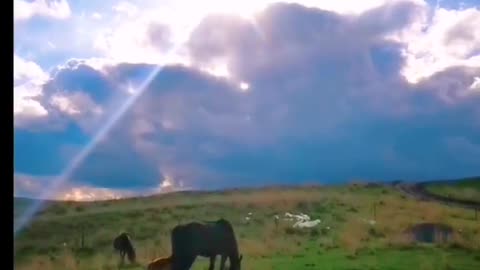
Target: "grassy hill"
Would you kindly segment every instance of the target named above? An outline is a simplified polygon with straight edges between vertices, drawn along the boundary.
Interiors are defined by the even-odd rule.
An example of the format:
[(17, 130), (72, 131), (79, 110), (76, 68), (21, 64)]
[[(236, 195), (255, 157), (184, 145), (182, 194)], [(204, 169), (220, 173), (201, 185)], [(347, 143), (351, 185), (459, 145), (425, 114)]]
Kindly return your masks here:
[[(329, 187), (312, 186), (308, 187), (248, 190), (237, 190), (218, 192), (182, 192), (150, 197), (88, 203), (72, 202), (51, 202), (25, 230), (15, 240), (15, 269), (51, 270), (56, 269), (117, 269), (118, 255), (113, 252), (112, 239), (123, 230), (131, 233), (138, 253), (140, 264), (129, 269), (145, 269), (146, 262), (158, 256), (165, 256), (170, 253), (169, 232), (176, 224), (197, 220), (213, 220), (222, 217), (232, 221), (244, 259), (242, 269), (253, 270), (262, 269), (393, 269), (480, 269), (480, 220), (475, 220), (473, 211), (430, 202), (414, 201), (389, 186), (367, 186), (359, 184), (352, 184), (347, 186)], [(420, 222), (442, 222), (455, 228), (454, 238), (448, 243), (436, 245), (417, 244), (404, 232), (407, 227)], [(313, 229), (299, 230), (291, 228), (292, 223), (282, 219), (277, 228), (272, 217), (276, 214), (283, 216), (286, 211), (293, 213), (303, 212), (315, 219), (321, 219), (320, 225)], [(207, 269), (207, 259), (198, 258), (192, 269)], [(246, 225), (244, 217), (252, 211), (252, 221)], [(83, 230), (85, 248), (80, 248)], [(375, 224), (371, 225), (367, 221), (375, 219)]]
[(471, 178), (463, 179), (458, 181), (438, 182), (433, 183), (426, 185), (426, 190), (431, 193), (441, 196), (451, 198), (462, 200), (475, 202), (480, 203), (480, 176), (475, 178)]

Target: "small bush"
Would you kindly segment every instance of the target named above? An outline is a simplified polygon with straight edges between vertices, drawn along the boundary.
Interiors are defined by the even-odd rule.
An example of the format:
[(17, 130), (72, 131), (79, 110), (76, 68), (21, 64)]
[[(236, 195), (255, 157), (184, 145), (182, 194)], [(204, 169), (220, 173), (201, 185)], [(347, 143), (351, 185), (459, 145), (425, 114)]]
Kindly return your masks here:
[(64, 206), (59, 205), (56, 205), (52, 206), (49, 210), (49, 212), (51, 212), (56, 215), (63, 215), (67, 213), (68, 211), (68, 209)]
[(286, 228), (286, 232), (288, 229), (288, 234), (295, 235), (304, 236), (302, 235), (307, 235), (309, 234), (309, 230), (294, 228)]
[(350, 212), (357, 213), (358, 211), (358, 209), (352, 206), (353, 207), (348, 208), (349, 213)]
[(320, 229), (321, 234), (323, 235), (327, 235), (330, 231), (330, 230), (324, 227)]
[(294, 235), (296, 232), (296, 230), (291, 227), (286, 227), (285, 229), (285, 233), (289, 235)]
[(76, 256), (74, 257), (89, 257), (95, 254), (95, 250), (93, 248), (89, 247), (81, 247), (73, 250), (73, 251)]
[(346, 255), (346, 258), (352, 260), (354, 260), (356, 257), (356, 252), (354, 252), (354, 253)]
[(381, 232), (377, 229), (374, 227), (370, 227), (368, 230), (369, 235), (373, 237), (380, 238), (384, 238), (385, 236), (385, 234)]
[(305, 202), (298, 202), (297, 205), (296, 204), (298, 210), (304, 212), (308, 212), (310, 207), (309, 208), (309, 204)]

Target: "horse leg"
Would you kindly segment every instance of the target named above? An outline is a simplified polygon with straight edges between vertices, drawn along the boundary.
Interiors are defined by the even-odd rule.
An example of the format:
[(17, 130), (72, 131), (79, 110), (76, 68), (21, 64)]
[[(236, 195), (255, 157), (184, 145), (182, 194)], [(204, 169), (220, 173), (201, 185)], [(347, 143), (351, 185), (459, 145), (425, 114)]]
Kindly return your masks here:
[(225, 265), (227, 257), (228, 256), (222, 255), (221, 254), (221, 259), (220, 270), (224, 270), (225, 269)]
[(171, 270), (182, 270), (183, 268), (183, 260), (182, 260), (177, 256), (172, 256), (171, 265)]
[(215, 266), (215, 262), (216, 256), (214, 255), (212, 256), (210, 256), (210, 263), (209, 270), (214, 270)]
[(183, 266), (182, 270), (189, 270), (193, 264), (196, 258), (196, 256), (190, 256), (184, 260), (183, 264), (184, 268)]
[(120, 251), (120, 264), (123, 265), (124, 263), (125, 252), (124, 251)]

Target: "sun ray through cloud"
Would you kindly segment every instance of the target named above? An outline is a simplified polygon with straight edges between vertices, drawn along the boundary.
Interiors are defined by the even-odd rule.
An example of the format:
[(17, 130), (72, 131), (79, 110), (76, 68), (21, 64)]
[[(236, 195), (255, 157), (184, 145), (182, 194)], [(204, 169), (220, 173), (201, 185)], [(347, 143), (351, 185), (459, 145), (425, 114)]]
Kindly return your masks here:
[(69, 178), (82, 163), (85, 159), (105, 137), (108, 133), (129, 109), (148, 87), (153, 80), (162, 69), (163, 65), (157, 65), (140, 85), (126, 100), (112, 115), (98, 131), (93, 137), (79, 152), (61, 173), (61, 174), (54, 179), (49, 186), (46, 186), (40, 197), (41, 199), (29, 207), (14, 226), (14, 236), (16, 237), (18, 233), (28, 224), (35, 215), (39, 209), (43, 206), (44, 202), (43, 200), (51, 197)]
[[(188, 1), (123, 1), (88, 3), (61, 0), (56, 2), (69, 3), (69, 11), (58, 6), (31, 4), (15, 20), (15, 68), (14, 85), (15, 107), (15, 184), (20, 175), (30, 181), (17, 185), (15, 195), (52, 200), (66, 196), (75, 200), (109, 198), (112, 191), (114, 195), (158, 193), (183, 185), (196, 189), (254, 185), (270, 178), (273, 184), (319, 179), (334, 183), (354, 178), (384, 179), (391, 178), (430, 178), (478, 174), (480, 149), (480, 94), (480, 53), (479, 8), (475, 1), (465, 1), (464, 8), (449, 0), (370, 0), (355, 2), (349, 0), (327, 1), (299, 0), (294, 1), (248, 0), (241, 2), (207, 0), (199, 4)], [(44, 207), (39, 203), (16, 217), (14, 231), (21, 232)], [(161, 69), (161, 74), (148, 86), (149, 82)], [(18, 0), (23, 3), (46, 2)]]

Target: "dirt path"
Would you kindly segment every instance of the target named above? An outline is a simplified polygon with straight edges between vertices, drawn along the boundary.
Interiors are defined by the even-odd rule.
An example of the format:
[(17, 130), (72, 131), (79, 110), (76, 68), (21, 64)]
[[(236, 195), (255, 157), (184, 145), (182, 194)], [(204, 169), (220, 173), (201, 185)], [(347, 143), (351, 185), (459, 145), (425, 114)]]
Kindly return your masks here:
[(446, 197), (435, 194), (429, 192), (425, 187), (429, 183), (400, 183), (395, 185), (397, 189), (406, 194), (419, 200), (435, 201), (441, 203), (451, 206), (455, 206), (464, 208), (469, 209), (480, 209), (480, 203), (473, 201), (459, 199)]

